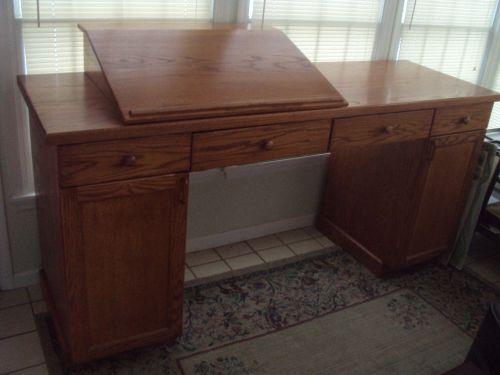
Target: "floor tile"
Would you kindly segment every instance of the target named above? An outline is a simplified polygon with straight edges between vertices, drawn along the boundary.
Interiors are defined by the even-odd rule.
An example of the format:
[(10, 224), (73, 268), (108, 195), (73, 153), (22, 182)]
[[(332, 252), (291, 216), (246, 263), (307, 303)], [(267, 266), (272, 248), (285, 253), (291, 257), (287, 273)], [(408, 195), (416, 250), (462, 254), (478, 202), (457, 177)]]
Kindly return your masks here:
[(225, 246), (219, 247), (215, 249), (218, 254), (224, 259), (233, 257), (243, 255), (250, 253), (254, 252), (253, 251), (247, 243), (243, 242), (238, 242), (240, 243), (230, 244)]
[(314, 239), (317, 241), (325, 248), (331, 247), (335, 245), (330, 239), (325, 236), (321, 236)]
[(310, 236), (314, 238), (318, 237), (323, 236), (323, 233), (322, 233), (316, 228), (312, 226), (311, 227), (307, 227), (303, 229), (310, 235)]
[(48, 312), (48, 309), (46, 305), (45, 301), (38, 301), (33, 303), (32, 302), (32, 306), (34, 314), (40, 314)]
[(266, 249), (283, 245), (283, 244), (278, 238), (273, 235), (268, 235), (270, 236), (266, 236), (249, 240), (247, 241), (250, 246), (256, 251), (258, 251)]
[(276, 235), (284, 244), (288, 244), (290, 243), (302, 241), (311, 238), (311, 236), (302, 229), (296, 229), (298, 230), (294, 230), (278, 233)]
[(217, 253), (212, 249), (208, 249), (208, 250), (199, 251), (186, 254), (186, 261), (187, 265), (191, 267), (200, 265), (216, 261), (221, 259)]
[(11, 336), (35, 330), (35, 324), (32, 313), (30, 304), (25, 304), (18, 306), (12, 307), (0, 310), (0, 338)]
[(303, 254), (317, 250), (324, 248), (321, 244), (314, 239), (310, 239), (310, 240), (303, 241), (295, 243), (289, 244), (289, 246), (295, 254), (299, 255)]
[(226, 272), (230, 272), (230, 269), (225, 262), (221, 261), (217, 261), (215, 262), (206, 264), (193, 267), (191, 269), (194, 274), (197, 278), (200, 278), (212, 276)]
[(185, 270), (184, 277), (184, 281), (187, 282), (192, 280), (196, 278), (189, 268), (186, 267)]
[(9, 375), (49, 375), (48, 367), (44, 364), (36, 366), (32, 367), (30, 367), (25, 369), (10, 373)]
[(254, 253), (250, 253), (252, 254), (248, 254), (228, 259), (226, 261), (230, 267), (234, 270), (237, 270), (246, 268), (264, 263), (262, 259), (256, 254)]
[(22, 304), (29, 303), (29, 300), (27, 292), (25, 288), (12, 290), (4, 291), (0, 291), (0, 309), (8, 307)]
[(11, 372), (28, 367), (38, 365), (45, 361), (39, 338), (37, 332), (33, 332), (17, 336), (6, 339), (0, 340), (0, 373), (6, 373)]
[(469, 264), (464, 268), (471, 272), (479, 278), (487, 282), (494, 283), (500, 280), (500, 276), (489, 267), (487, 262), (488, 258)]
[(265, 250), (258, 252), (259, 256), (264, 259), (265, 262), (271, 262), (286, 258), (293, 257), (295, 254), (286, 246), (282, 246), (278, 247)]
[(31, 301), (34, 302), (41, 300), (43, 300), (43, 294), (40, 285), (38, 284), (39, 285), (35, 285), (28, 287), (28, 290), (30, 298)]

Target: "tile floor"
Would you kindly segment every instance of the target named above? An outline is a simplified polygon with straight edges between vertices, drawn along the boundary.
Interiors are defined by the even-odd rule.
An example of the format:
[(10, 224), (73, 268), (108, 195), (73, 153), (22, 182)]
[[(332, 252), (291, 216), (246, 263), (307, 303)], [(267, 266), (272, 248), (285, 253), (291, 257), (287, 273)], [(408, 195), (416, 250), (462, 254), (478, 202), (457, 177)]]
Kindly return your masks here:
[[(311, 255), (334, 244), (313, 227), (289, 231), (215, 248), (187, 254), (185, 273), (185, 281), (187, 286), (205, 282), (214, 277), (219, 277), (232, 273), (242, 272), (271, 263), (292, 261), (296, 258)], [(30, 287), (9, 291), (0, 292), (0, 375), (8, 374), (25, 375), (49, 375), (35, 325), (34, 315), (47, 311), (39, 285)], [(482, 238), (478, 238), (471, 250), (466, 266), (467, 270), (500, 290), (500, 251), (497, 246)]]
[(32, 286), (32, 287), (0, 292), (0, 374), (46, 375), (48, 372), (37, 332), (35, 327), (34, 314), (45, 312), (46, 308), (39, 286)]
[(195, 284), (195, 280), (208, 278), (263, 265), (297, 257), (330, 247), (334, 244), (314, 227), (308, 227), (275, 234), (246, 241), (187, 254), (186, 258), (185, 279), (188, 286)]

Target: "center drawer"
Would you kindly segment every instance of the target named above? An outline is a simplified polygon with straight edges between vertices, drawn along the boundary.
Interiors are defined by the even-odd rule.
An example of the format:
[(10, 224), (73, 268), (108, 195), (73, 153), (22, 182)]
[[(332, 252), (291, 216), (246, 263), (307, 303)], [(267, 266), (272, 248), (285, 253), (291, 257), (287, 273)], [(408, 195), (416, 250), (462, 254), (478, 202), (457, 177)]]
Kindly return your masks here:
[(131, 178), (152, 176), (189, 170), (190, 138), (189, 133), (179, 135), (165, 135), (153, 137), (146, 137), (61, 146), (58, 153), (59, 163), (59, 178), (62, 187), (86, 185)]
[(331, 125), (331, 120), (318, 120), (305, 122), (274, 125), (199, 133), (193, 134), (192, 170), (203, 170), (213, 168), (245, 164), (269, 160), (327, 152), (328, 148)]

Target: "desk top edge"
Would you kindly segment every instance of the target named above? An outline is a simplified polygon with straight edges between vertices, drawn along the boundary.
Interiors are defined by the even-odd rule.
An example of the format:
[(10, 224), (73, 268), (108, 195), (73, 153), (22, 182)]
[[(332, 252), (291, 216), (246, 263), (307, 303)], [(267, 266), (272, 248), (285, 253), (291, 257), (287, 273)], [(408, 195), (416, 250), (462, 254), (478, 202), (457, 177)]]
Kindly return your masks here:
[[(48, 144), (68, 144), (173, 133), (204, 131), (241, 127), (255, 126), (292, 121), (356, 116), (361, 115), (421, 109), (486, 102), (500, 101), (500, 93), (469, 83), (408, 61), (368, 61), (366, 62), (346, 62), (316, 63), (318, 68), (350, 104), (344, 108), (251, 116), (237, 116), (228, 118), (169, 122), (127, 126), (122, 124), (112, 105), (90, 80), (86, 79), (84, 73), (70, 73), (43, 75), (18, 75), (18, 83), (31, 111), (40, 119)], [(67, 111), (59, 111), (62, 105)]]

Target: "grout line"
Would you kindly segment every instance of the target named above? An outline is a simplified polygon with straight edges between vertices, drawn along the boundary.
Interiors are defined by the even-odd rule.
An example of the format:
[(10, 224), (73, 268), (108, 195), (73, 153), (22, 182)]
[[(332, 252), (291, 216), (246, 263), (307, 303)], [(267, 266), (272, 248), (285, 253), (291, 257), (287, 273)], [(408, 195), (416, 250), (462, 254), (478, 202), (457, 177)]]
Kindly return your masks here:
[(16, 372), (22, 371), (36, 367), (42, 365), (46, 364), (46, 362), (42, 362), (34, 365), (31, 365), (27, 367), (21, 368), (5, 373), (0, 374), (1, 375), (5, 375), (12, 374)]
[(29, 304), (31, 304), (31, 303), (29, 300), (28, 302), (20, 303), (21, 304), (16, 304), (0, 308), (0, 311), (6, 310), (12, 308), (21, 306)]
[(290, 246), (286, 245), (284, 246), (288, 246), (287, 247), (295, 256), (299, 256), (301, 254), (297, 254)]
[(2, 337), (0, 338), (0, 342), (1, 341), (13, 338), (18, 336), (25, 335), (30, 333), (37, 332), (37, 331), (36, 327), (34, 330), (24, 331), (13, 335)]
[[(230, 271), (234, 271), (234, 270), (230, 265), (230, 264), (226, 262), (226, 259), (222, 259), (222, 260), (226, 265), (229, 269)], [(220, 274), (221, 274), (221, 273), (217, 273)], [(223, 273), (225, 272), (221, 272)]]
[[(255, 252), (256, 255), (262, 260), (264, 264), (266, 264), (269, 262), (266, 262), (264, 258), (258, 253), (260, 252)], [(270, 249), (272, 249), (271, 247)]]
[[(208, 262), (199, 264), (193, 266), (189, 266), (185, 261), (185, 266), (191, 268), (200, 266), (213, 263), (223, 260), (221, 256), (220, 259), (213, 260)], [(202, 251), (204, 251), (203, 249)]]

